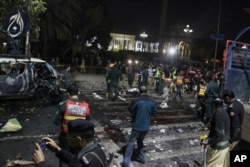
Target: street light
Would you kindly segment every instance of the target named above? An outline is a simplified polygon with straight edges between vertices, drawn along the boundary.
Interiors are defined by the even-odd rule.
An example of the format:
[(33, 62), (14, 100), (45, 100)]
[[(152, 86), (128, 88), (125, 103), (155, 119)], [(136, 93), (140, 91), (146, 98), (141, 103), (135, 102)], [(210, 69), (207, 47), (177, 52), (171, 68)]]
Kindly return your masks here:
[(146, 51), (144, 49), (144, 41), (146, 37), (147, 39), (148, 35), (144, 32), (140, 34), (140, 37), (143, 38), (142, 45), (142, 51)]
[(143, 38), (147, 38), (149, 36), (144, 32), (139, 35)]
[(193, 31), (193, 29), (191, 29), (189, 24), (187, 24), (185, 28), (183, 30), (187, 35), (186, 45), (185, 43), (184, 48), (181, 48), (184, 50), (182, 50), (184, 54), (183, 53), (183, 58), (187, 58), (188, 60), (189, 57), (189, 53), (190, 55), (189, 50), (189, 46), (188, 48), (189, 44), (189, 40), (191, 39), (188, 39), (190, 33), (191, 34)]
[(184, 32), (189, 34), (190, 33), (194, 32), (192, 31), (194, 30), (190, 29), (190, 25), (188, 24), (187, 23), (186, 28), (183, 29)]

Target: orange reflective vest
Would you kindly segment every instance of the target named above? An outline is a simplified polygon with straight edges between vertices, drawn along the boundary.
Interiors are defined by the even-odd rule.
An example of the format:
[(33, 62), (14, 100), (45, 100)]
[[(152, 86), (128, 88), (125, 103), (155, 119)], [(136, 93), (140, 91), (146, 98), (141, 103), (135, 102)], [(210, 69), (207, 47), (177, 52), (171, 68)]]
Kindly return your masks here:
[(176, 85), (180, 85), (179, 86), (183, 85), (183, 76), (177, 76)]
[(197, 95), (199, 97), (205, 97), (206, 85), (200, 85), (199, 91)]
[(76, 102), (71, 100), (67, 100), (66, 105), (66, 110), (64, 114), (63, 122), (62, 127), (63, 132), (67, 134), (68, 132), (67, 123), (70, 121), (77, 119), (85, 119), (89, 116), (90, 112), (89, 106), (88, 103), (84, 102)]

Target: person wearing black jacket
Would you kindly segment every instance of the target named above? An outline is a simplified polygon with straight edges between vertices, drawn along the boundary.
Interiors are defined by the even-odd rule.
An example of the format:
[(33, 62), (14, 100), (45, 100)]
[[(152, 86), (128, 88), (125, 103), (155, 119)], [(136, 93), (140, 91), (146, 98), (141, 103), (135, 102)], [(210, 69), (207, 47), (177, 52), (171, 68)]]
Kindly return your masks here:
[(230, 119), (226, 111), (223, 107), (223, 100), (219, 98), (215, 98), (217, 99), (213, 100), (214, 112), (210, 124), (210, 132), (209, 132), (207, 140), (203, 141), (202, 143), (207, 150), (206, 157), (206, 166), (209, 167), (213, 167), (217, 166), (222, 167), (228, 167), (229, 165), (229, 150), (230, 142), (229, 144), (230, 134)]
[[(94, 124), (88, 120), (80, 119), (75, 119), (77, 120), (70, 121), (68, 124), (68, 129), (69, 133), (68, 137), (70, 142), (71, 147), (77, 152), (79, 152), (77, 154), (73, 154), (70, 152), (59, 147), (54, 140), (48, 137), (42, 138), (45, 142), (48, 149), (56, 153), (56, 156), (61, 160), (70, 165), (68, 166), (71, 167), (105, 167), (106, 161), (106, 156), (104, 152), (98, 144), (94, 143), (93, 142), (95, 132), (94, 129)], [(35, 151), (33, 155), (33, 159), (36, 165), (36, 167), (48, 167), (48, 166), (45, 162), (45, 157), (43, 152), (39, 144), (37, 142)]]
[(228, 103), (227, 109), (230, 119), (230, 144), (231, 142), (230, 150), (236, 150), (238, 144), (241, 139), (241, 128), (243, 123), (244, 115), (244, 106), (242, 102), (238, 99), (235, 98), (235, 95), (233, 91), (231, 90), (224, 90), (223, 95), (224, 100), (227, 105)]

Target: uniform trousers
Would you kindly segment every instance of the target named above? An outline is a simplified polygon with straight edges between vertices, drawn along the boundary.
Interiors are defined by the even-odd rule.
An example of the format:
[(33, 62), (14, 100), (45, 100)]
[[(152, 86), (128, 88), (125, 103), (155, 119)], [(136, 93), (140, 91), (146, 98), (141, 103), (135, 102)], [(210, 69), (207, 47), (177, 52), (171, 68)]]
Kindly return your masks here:
[(225, 147), (227, 148), (221, 150), (215, 149), (211, 147), (210, 146), (207, 150), (206, 157), (206, 167), (229, 167), (229, 159), (230, 151), (229, 153), (230, 148), (229, 147)]

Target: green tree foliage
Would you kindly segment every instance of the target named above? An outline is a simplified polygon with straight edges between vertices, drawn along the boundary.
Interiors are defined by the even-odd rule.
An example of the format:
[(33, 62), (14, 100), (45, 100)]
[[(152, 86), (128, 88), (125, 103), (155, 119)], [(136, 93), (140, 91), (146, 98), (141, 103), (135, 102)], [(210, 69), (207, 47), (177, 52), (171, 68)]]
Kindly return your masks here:
[[(95, 36), (98, 39), (94, 42), (98, 42), (103, 48), (107, 48), (108, 45), (111, 38), (109, 34), (111, 30), (110, 24), (106, 20), (105, 10), (101, 4), (99, 0), (46, 0), (47, 8), (46, 12), (41, 15), (41, 20), (40, 25), (41, 27), (40, 44), (45, 50), (48, 46), (53, 47), (60, 47), (64, 49), (64, 55), (68, 52), (73, 52), (73, 56), (77, 53), (83, 53), (86, 49), (85, 45), (87, 41), (91, 41)], [(59, 42), (61, 44), (58, 46)]]

